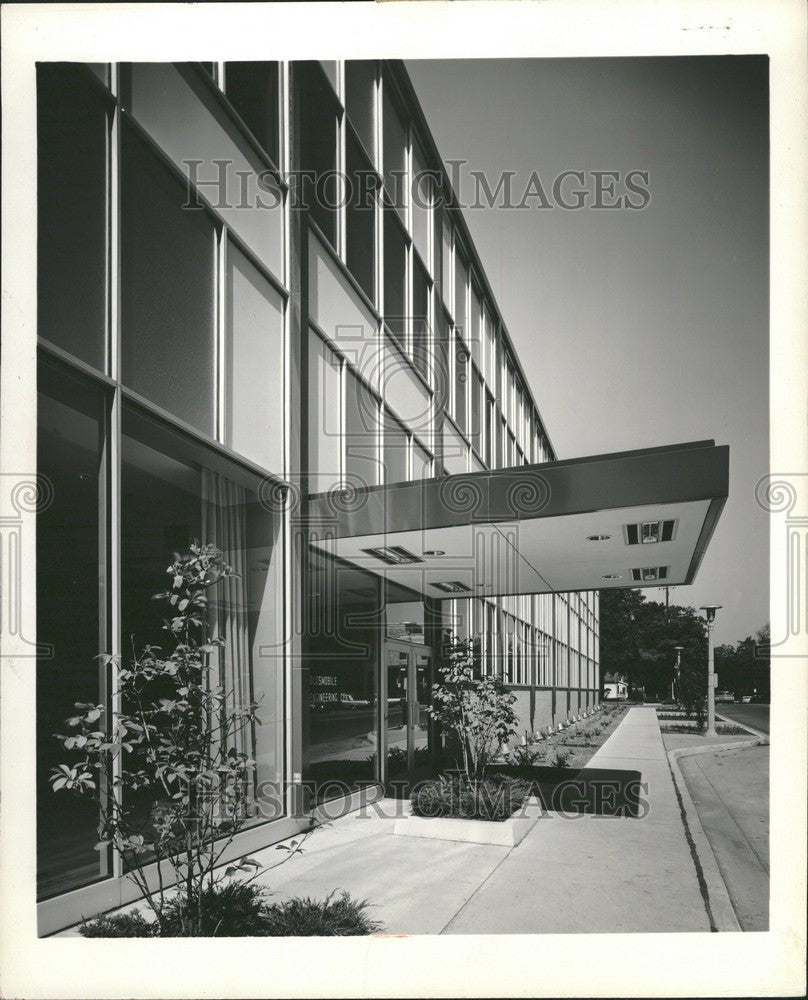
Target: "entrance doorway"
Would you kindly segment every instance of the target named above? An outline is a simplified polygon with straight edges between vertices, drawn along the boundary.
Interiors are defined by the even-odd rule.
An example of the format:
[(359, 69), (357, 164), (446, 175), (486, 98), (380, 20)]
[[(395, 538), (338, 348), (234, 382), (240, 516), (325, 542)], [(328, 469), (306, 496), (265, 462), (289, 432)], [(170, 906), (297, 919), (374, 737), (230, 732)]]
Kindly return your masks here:
[(412, 780), (429, 772), (431, 763), (431, 729), (429, 713), (431, 694), (433, 657), (431, 648), (420, 644), (387, 639), (384, 645), (384, 664), (387, 696), (384, 731), (386, 735), (386, 779), (405, 777)]

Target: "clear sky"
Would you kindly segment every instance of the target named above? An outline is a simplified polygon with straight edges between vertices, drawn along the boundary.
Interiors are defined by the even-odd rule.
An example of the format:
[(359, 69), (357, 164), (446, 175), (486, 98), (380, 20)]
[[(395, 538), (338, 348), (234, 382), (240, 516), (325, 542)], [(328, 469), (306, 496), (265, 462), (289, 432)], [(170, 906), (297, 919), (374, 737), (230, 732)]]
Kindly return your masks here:
[[(564, 458), (710, 438), (730, 446), (730, 497), (694, 585), (671, 590), (671, 603), (724, 605), (716, 624), (716, 642), (738, 641), (768, 621), (768, 518), (755, 502), (755, 485), (768, 471), (768, 66), (766, 57), (414, 61), (406, 63), (443, 159), (466, 159), (458, 195), (469, 206), (476, 195), (471, 170), (486, 172), (493, 189), (501, 171), (513, 171), (514, 202), (518, 202), (534, 169), (550, 197), (554, 178), (564, 170), (584, 171), (592, 191), (591, 170), (648, 171), (651, 200), (644, 210), (466, 208), (465, 217), (559, 458)], [(664, 591), (646, 590), (649, 599), (664, 599)]]

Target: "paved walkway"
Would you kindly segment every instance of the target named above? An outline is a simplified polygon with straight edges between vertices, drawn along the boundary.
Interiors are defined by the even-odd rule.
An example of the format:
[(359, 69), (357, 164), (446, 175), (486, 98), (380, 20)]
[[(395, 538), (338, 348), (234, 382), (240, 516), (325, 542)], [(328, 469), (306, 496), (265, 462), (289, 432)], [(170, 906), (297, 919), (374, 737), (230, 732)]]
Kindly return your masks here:
[[(563, 817), (554, 812), (541, 819), (518, 847), (512, 849), (392, 836), (393, 818), (382, 818), (373, 812), (349, 814), (309, 838), (305, 853), (261, 877), (279, 900), (296, 894), (322, 897), (336, 887), (374, 903), (373, 913), (391, 934), (547, 933), (707, 931), (709, 924), (687, 841), (654, 709), (634, 707), (590, 762), (591, 767), (638, 769), (648, 786), (649, 815), (641, 819), (588, 816)], [(255, 856), (268, 865), (279, 855), (271, 848)], [(393, 800), (382, 800), (381, 806), (393, 811)]]

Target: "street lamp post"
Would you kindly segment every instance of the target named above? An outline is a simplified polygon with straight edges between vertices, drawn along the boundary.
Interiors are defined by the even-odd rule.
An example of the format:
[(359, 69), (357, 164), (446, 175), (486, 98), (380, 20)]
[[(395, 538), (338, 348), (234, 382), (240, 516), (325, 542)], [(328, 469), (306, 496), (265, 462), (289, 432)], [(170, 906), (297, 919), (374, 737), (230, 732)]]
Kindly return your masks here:
[(675, 667), (675, 679), (672, 683), (671, 688), (671, 698), (675, 699), (676, 696), (675, 691), (675, 686), (678, 681), (680, 672), (681, 662), (681, 655), (684, 648), (683, 646), (674, 646), (674, 651), (676, 652), (677, 656)]
[(708, 715), (706, 736), (716, 736), (715, 723), (715, 682), (713, 642), (712, 631), (716, 613), (723, 606), (702, 606), (701, 610), (705, 612), (707, 628), (708, 648), (708, 684), (707, 699)]

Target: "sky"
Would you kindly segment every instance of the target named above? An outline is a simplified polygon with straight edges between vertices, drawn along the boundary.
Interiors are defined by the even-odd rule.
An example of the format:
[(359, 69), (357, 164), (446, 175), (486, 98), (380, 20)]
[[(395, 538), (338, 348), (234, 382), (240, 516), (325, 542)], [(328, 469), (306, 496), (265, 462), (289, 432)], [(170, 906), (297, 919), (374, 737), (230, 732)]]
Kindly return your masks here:
[[(523, 208), (466, 208), (464, 215), (559, 459), (706, 439), (730, 446), (730, 495), (694, 585), (671, 589), (671, 604), (723, 604), (714, 628), (716, 643), (739, 641), (768, 621), (768, 517), (755, 501), (755, 485), (768, 471), (768, 61), (764, 56), (663, 58), (407, 61), (407, 67), (444, 161), (463, 158), (458, 194), (467, 207), (476, 200), (472, 170), (484, 172), (493, 191), (500, 173), (512, 170), (512, 203), (518, 204), (535, 170), (553, 208), (538, 210), (536, 197)], [(630, 170), (647, 171), (650, 200), (643, 210), (592, 209), (564, 210), (552, 198), (553, 181), (564, 170), (585, 171), (584, 190), (595, 191), (591, 171), (620, 171), (614, 194), (627, 194), (622, 180)], [(664, 591), (646, 590), (647, 598), (664, 600)], [(569, 178), (564, 193), (579, 186)]]

